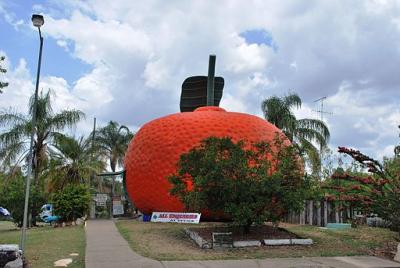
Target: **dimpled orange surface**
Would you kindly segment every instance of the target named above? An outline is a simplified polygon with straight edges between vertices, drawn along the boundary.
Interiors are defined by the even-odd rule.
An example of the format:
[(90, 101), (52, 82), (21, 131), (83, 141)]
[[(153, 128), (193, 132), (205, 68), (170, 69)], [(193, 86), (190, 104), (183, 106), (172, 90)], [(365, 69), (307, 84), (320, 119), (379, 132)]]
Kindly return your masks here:
[(276, 132), (282, 132), (272, 124), (256, 116), (240, 113), (226, 112), (223, 108), (209, 106), (199, 108), (192, 112), (186, 112), (169, 115), (152, 121), (144, 125), (135, 136), (130, 144), (125, 157), (126, 183), (128, 192), (135, 206), (143, 213), (149, 214), (154, 211), (167, 212), (179, 212), (184, 211), (184, 206), (179, 200), (168, 193), (171, 187), (167, 177), (176, 171), (176, 165), (181, 154), (187, 152), (195, 146), (199, 145), (202, 140), (210, 136), (225, 137), (229, 136), (235, 141), (244, 140), (249, 142), (266, 141), (271, 141), (275, 138)]

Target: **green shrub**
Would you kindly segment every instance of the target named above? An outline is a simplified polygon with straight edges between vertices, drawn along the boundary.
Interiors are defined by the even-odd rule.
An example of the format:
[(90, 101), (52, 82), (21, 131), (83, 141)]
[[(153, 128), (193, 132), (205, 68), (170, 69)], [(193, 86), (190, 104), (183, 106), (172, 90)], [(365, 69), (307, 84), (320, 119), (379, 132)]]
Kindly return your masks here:
[[(14, 222), (18, 227), (22, 227), (23, 222), (23, 218), (25, 195), (25, 179), (21, 174), (16, 176), (8, 179), (7, 182), (4, 182), (0, 190), (0, 206), (1, 206), (9, 210)], [(37, 190), (35, 186), (31, 184), (30, 190), (29, 207), (30, 211), (32, 211), (32, 206), (35, 205), (34, 211), (40, 211), (41, 206), (46, 202), (43, 193)], [(35, 219), (32, 219), (32, 223), (35, 223)]]
[(196, 211), (207, 210), (211, 212), (227, 215), (233, 220), (233, 224), (242, 228), (246, 233), (252, 223), (260, 224), (266, 221), (278, 222), (290, 209), (294, 211), (300, 210), (305, 196), (306, 181), (304, 180), (302, 166), (296, 147), (286, 145), (277, 138), (272, 145), (265, 142), (257, 144), (246, 144), (242, 141), (235, 143), (229, 138), (222, 138), (210, 137), (202, 142), (200, 146), (192, 149), (187, 154), (182, 154), (178, 163), (178, 172), (170, 176), (169, 180), (172, 184), (171, 194), (177, 196), (185, 205), (188, 210)]
[(70, 184), (65, 187), (61, 190), (57, 192), (52, 195), (52, 202), (54, 211), (54, 215), (61, 217), (61, 221), (66, 222), (76, 221), (76, 219), (84, 216), (88, 212), (91, 198), (88, 189), (83, 185), (78, 185)]

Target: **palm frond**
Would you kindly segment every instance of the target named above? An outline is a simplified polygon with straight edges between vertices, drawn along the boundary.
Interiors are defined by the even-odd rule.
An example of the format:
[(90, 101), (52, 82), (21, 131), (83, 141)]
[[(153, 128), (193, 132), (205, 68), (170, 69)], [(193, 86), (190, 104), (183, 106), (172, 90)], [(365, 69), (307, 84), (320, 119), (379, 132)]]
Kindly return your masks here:
[(288, 107), (289, 109), (293, 107), (300, 108), (302, 104), (301, 98), (296, 94), (292, 93), (293, 94), (286, 95), (283, 99), (284, 106)]
[(90, 139), (85, 139), (82, 137), (78, 138), (62, 135), (55, 135), (53, 141), (54, 153), (51, 154), (52, 157), (48, 174), (49, 181), (47, 182), (49, 190), (62, 188), (64, 185), (72, 183), (86, 183), (92, 174), (100, 173), (104, 168), (104, 163), (100, 160), (92, 155), (93, 149), (91, 145)]
[(70, 127), (74, 125), (80, 121), (80, 120), (85, 118), (85, 114), (82, 112), (78, 110), (65, 110), (47, 119), (45, 124), (47, 128), (55, 131), (62, 130), (67, 127)]
[[(52, 110), (50, 95), (53, 91), (49, 90), (44, 94), (43, 95), (43, 91), (40, 92), (37, 99), (36, 106), (36, 115), (37, 121), (44, 121), (40, 119), (48, 118), (47, 117), (52, 115), (53, 113), (53, 108)], [(33, 94), (30, 99), (29, 104), (29, 113), (32, 117), (35, 106), (35, 95)]]
[(116, 170), (115, 169), (117, 165), (122, 165), (124, 156), (130, 141), (134, 134), (130, 132), (129, 128), (123, 125), (120, 126), (116, 121), (110, 121), (106, 126), (99, 129), (96, 133), (95, 141), (102, 154), (107, 157), (110, 163), (112, 170)]
[(18, 143), (27, 138), (30, 136), (31, 126), (30, 124), (16, 124), (8, 131), (1, 134), (0, 135), (0, 141), (1, 147), (7, 147), (14, 143)]
[[(15, 161), (20, 155), (22, 159), (27, 157), (27, 151), (26, 149), (28, 141), (19, 141), (21, 142), (12, 143), (10, 144), (6, 147), (0, 149), (0, 158), (2, 162), (2, 166), (7, 167), (8, 167), (14, 164)], [(18, 160), (17, 163), (19, 162)]]
[(320, 120), (316, 119), (299, 119), (301, 120), (297, 120), (297, 127), (300, 128), (307, 129), (311, 129), (317, 132), (322, 136), (324, 141), (325, 141), (324, 144), (328, 143), (330, 138), (330, 133), (328, 128), (324, 122)]
[(314, 142), (319, 145), (319, 146), (324, 147), (327, 145), (326, 139), (317, 131), (312, 129), (304, 128), (297, 128), (295, 131), (294, 135), (296, 140), (306, 139), (307, 140), (310, 142)]
[(2, 111), (4, 112), (0, 112), (0, 127), (11, 126), (15, 125), (16, 124), (23, 124), (27, 122), (28, 120), (21, 114), (15, 111), (13, 111), (9, 110), (8, 112)]
[(262, 105), (262, 109), (264, 114), (265, 119), (269, 121), (271, 123), (282, 129), (284, 126), (285, 120), (284, 122), (284, 117), (289, 117), (288, 112), (291, 113), (286, 108), (280, 98), (274, 96), (272, 97), (267, 99), (263, 101)]
[(317, 148), (310, 142), (306, 139), (302, 138), (299, 141), (299, 145), (300, 149), (307, 157), (308, 162), (311, 166), (313, 173), (317, 173), (320, 169), (321, 165), (321, 161), (319, 152)]

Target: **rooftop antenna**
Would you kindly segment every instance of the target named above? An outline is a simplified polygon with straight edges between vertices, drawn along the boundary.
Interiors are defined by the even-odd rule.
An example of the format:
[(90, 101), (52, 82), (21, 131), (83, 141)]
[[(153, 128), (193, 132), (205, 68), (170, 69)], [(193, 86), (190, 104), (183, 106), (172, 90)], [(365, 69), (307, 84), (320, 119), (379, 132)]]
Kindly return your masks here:
[(315, 110), (311, 110), (313, 111), (320, 114), (320, 120), (323, 121), (323, 115), (325, 114), (329, 115), (333, 115), (333, 113), (332, 112), (328, 112), (324, 111), (324, 101), (327, 97), (325, 96), (323, 97), (322, 97), (314, 101), (315, 102), (320, 102), (320, 106), (319, 109)]
[[(317, 107), (317, 110), (311, 110), (317, 113), (319, 113), (320, 117), (320, 119), (323, 123), (323, 118), (324, 114), (330, 115), (334, 115), (333, 114), (332, 112), (328, 112), (324, 111), (324, 100), (328, 97), (324, 96), (314, 101), (315, 102), (320, 102), (319, 110)], [(322, 145), (320, 145), (320, 154), (321, 164), (319, 173), (321, 174), (322, 170), (322, 164), (323, 154), (324, 154)]]

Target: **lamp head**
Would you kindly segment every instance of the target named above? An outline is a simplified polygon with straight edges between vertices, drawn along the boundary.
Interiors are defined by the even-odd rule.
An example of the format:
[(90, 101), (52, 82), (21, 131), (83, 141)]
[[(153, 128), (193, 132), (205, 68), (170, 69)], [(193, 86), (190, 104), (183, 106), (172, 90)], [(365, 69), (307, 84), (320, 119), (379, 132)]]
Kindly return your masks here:
[(42, 15), (34, 14), (32, 16), (32, 22), (34, 26), (40, 28), (44, 23), (44, 17)]

